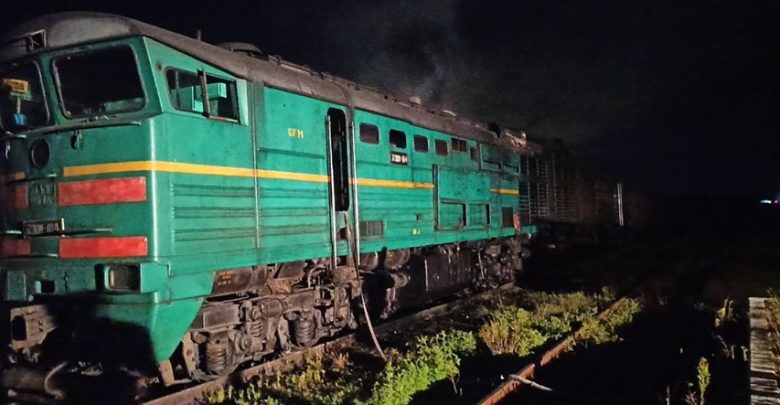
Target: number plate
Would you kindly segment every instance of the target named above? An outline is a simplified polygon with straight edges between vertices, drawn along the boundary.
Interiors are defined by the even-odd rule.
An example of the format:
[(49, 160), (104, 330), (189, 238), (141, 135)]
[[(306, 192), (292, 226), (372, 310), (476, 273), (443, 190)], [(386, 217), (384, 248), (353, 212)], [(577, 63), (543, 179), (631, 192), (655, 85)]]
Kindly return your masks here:
[(30, 237), (46, 235), (57, 235), (63, 233), (65, 229), (64, 219), (58, 219), (54, 220), (28, 221), (23, 222), (23, 237)]
[(394, 152), (391, 152), (390, 158), (390, 162), (393, 164), (404, 165), (408, 165), (408, 157), (406, 154)]

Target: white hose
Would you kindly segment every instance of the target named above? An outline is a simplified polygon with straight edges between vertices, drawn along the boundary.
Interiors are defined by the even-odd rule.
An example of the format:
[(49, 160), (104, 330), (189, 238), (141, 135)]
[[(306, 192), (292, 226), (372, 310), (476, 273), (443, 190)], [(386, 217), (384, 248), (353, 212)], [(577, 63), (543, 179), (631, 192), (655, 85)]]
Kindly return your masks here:
[[(363, 291), (363, 287), (361, 283), (360, 288), (360, 294), (363, 311), (370, 336), (375, 347), (383, 361), (387, 361), (386, 357), (375, 333), (368, 309)], [(352, 239), (352, 247), (354, 267), (356, 278), (360, 284), (360, 276), (359, 272), (360, 262), (360, 253), (356, 251), (354, 239), (354, 234), (351, 230), (349, 219), (345, 212), (344, 216), (345, 224), (350, 237), (347, 239)]]

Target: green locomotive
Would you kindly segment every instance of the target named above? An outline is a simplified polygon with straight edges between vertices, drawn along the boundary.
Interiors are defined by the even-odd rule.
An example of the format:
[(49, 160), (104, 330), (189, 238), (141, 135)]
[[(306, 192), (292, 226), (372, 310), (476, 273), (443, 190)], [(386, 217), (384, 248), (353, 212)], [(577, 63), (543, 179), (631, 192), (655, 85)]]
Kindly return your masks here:
[(48, 346), (81, 336), (72, 329), (99, 326), (87, 341), (93, 351), (105, 350), (154, 361), (165, 384), (228, 373), (240, 363), (313, 343), (358, 325), (361, 293), (365, 293), (373, 316), (386, 317), (402, 305), (416, 305), (466, 289), (488, 288), (510, 280), (522, 266), (519, 233), (519, 153), (523, 148), (523, 138), (384, 94), (262, 53), (242, 44), (212, 45), (124, 17), (95, 13), (66, 13), (41, 17), (16, 27), (3, 38), (0, 53), (0, 161), (2, 166), (1, 293), (8, 351), (6, 369), (36, 363), (51, 367), (62, 357), (47, 355)]

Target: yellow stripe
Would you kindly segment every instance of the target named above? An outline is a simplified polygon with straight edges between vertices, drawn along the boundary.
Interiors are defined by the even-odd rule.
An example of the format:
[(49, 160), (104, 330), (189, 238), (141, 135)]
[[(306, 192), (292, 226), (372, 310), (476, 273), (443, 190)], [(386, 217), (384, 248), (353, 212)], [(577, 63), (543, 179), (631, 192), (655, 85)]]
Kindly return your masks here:
[(136, 161), (134, 162), (126, 162), (69, 167), (64, 168), (64, 177), (70, 177), (103, 174), (149, 171), (190, 174), (238, 177), (252, 177), (318, 182), (327, 182), (329, 176), (288, 172), (261, 170), (255, 170), (247, 168), (226, 167), (173, 162), (151, 161)]
[(70, 177), (101, 174), (122, 173), (144, 171), (154, 171), (178, 173), (243, 177), (254, 177), (254, 170), (250, 169), (218, 166), (201, 165), (195, 164), (172, 162), (150, 161), (136, 161), (132, 162), (126, 162), (79, 166), (64, 168), (64, 177)]
[(430, 183), (419, 183), (403, 181), (385, 180), (375, 179), (357, 178), (356, 181), (359, 186), (385, 187), (390, 188), (422, 189), (433, 189), (434, 185)]
[(204, 165), (172, 162), (150, 162), (152, 165), (152, 171), (157, 171), (175, 173), (209, 175), (239, 177), (255, 177), (255, 172), (253, 169), (243, 168)]
[(519, 190), (498, 188), (499, 189), (490, 189), (491, 192), (501, 194), (518, 196), (520, 195)]
[(66, 177), (70, 177), (91, 175), (100, 174), (119, 173), (139, 171), (151, 171), (154, 162), (146, 161), (138, 161), (134, 162), (128, 162), (101, 164), (69, 167), (65, 167), (62, 174)]
[(325, 183), (329, 182), (329, 176), (323, 175), (307, 174), (303, 173), (287, 172), (264, 170), (257, 170), (257, 177), (261, 178), (274, 179), (294, 180), (301, 181)]
[[(323, 175), (267, 170), (255, 170), (247, 168), (242, 168), (159, 161), (135, 161), (127, 162), (68, 167), (64, 167), (64, 177), (71, 177), (104, 174), (150, 171), (204, 175), (210, 175), (240, 177), (253, 177), (271, 179), (291, 180), (309, 182), (325, 183), (329, 181), (329, 176)], [(414, 189), (431, 189), (435, 186), (430, 183), (422, 183), (403, 181), (357, 178), (356, 181), (358, 185), (363, 186)]]

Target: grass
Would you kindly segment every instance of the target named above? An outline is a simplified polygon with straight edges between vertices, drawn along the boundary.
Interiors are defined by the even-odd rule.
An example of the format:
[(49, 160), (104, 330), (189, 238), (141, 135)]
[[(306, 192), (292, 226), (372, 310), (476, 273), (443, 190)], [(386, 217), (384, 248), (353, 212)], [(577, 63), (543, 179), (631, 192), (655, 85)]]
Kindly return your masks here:
[(697, 368), (697, 377), (699, 400), (699, 405), (705, 405), (705, 397), (706, 393), (711, 381), (711, 375), (709, 367), (709, 363), (706, 358), (702, 357), (699, 362)]
[(244, 387), (238, 388), (231, 386), (218, 390), (207, 395), (204, 402), (208, 404), (263, 405), (273, 405), (291, 403), (306, 403), (326, 405), (335, 405), (348, 402), (359, 395), (361, 385), (364, 378), (359, 371), (353, 369), (348, 355), (340, 353), (328, 356), (316, 355), (307, 358), (302, 366), (298, 370), (288, 373), (277, 373), (274, 377), (258, 379)]
[[(450, 380), (455, 386), (462, 357), (473, 354), (477, 348), (477, 337), (474, 333), (456, 330), (450, 330), (416, 338), (399, 349), (388, 350), (389, 360), (383, 364), (355, 361), (345, 351), (310, 357), (296, 370), (258, 379), (242, 386), (230, 386), (207, 395), (204, 399), (205, 404), (248, 405), (309, 404), (327, 405), (344, 404), (377, 405), (401, 405), (409, 403), (416, 394), (426, 390), (436, 382)], [(606, 290), (600, 294), (590, 295), (580, 292), (561, 294), (530, 292), (514, 295), (499, 296), (496, 301), (483, 302), (476, 309), (484, 307), (486, 314), (473, 318), (478, 336), (493, 354), (512, 354), (524, 357), (550, 340), (560, 338), (579, 325), (589, 326), (594, 321), (599, 305), (614, 295)], [(591, 325), (597, 337), (593, 341), (613, 341), (615, 328), (630, 321), (639, 304), (632, 301), (626, 304), (630, 310), (615, 310), (606, 321)]]
[(412, 349), (398, 358), (387, 363), (374, 384), (368, 404), (387, 405), (406, 404), (410, 402), (414, 394), (425, 390), (435, 382), (447, 379), (453, 380), (459, 373), (460, 355), (474, 352), (476, 348), (476, 339), (472, 333), (459, 331), (441, 332), (431, 337), (424, 337), (418, 338)]
[(528, 311), (514, 306), (502, 307), (492, 316), (490, 320), (479, 329), (479, 336), (494, 355), (511, 353), (520, 356), (525, 356), (531, 353), (533, 349), (545, 343), (549, 337), (537, 330), (533, 327), (532, 314)]
[(569, 332), (574, 324), (583, 322), (597, 313), (597, 299), (580, 292), (561, 294), (553, 294), (534, 292), (528, 294), (528, 300), (533, 301), (532, 308), (533, 312), (532, 323), (535, 328), (550, 338), (557, 339)]
[(583, 324), (578, 338), (578, 342), (585, 345), (594, 344), (600, 344), (618, 341), (620, 338), (616, 332), (619, 328), (631, 322), (636, 314), (640, 312), (642, 308), (641, 304), (637, 299), (628, 298), (623, 304), (609, 311), (603, 319), (599, 319), (595, 317), (588, 318)]
[(346, 353), (333, 353), (326, 356), (321, 355), (309, 357), (301, 367), (295, 371), (257, 380), (240, 388), (230, 386), (207, 395), (204, 402), (211, 405), (249, 405), (306, 404), (332, 405), (348, 403), (370, 405), (401, 405), (409, 403), (413, 395), (426, 389), (434, 383), (448, 378), (454, 381), (459, 372), (460, 356), (473, 352), (476, 348), (476, 339), (472, 333), (460, 331), (449, 331), (430, 336), (419, 337), (403, 352), (394, 351), (390, 356), (390, 360), (377, 373), (357, 367)]
[(542, 345), (551, 339), (557, 339), (570, 332), (575, 324), (582, 323), (594, 316), (597, 311), (597, 300), (593, 297), (580, 292), (561, 294), (551, 294), (539, 292), (528, 292), (521, 302), (530, 309), (525, 309), (515, 305), (500, 306), (479, 330), (479, 336), (494, 355), (511, 353), (521, 357), (529, 355), (536, 348)]

